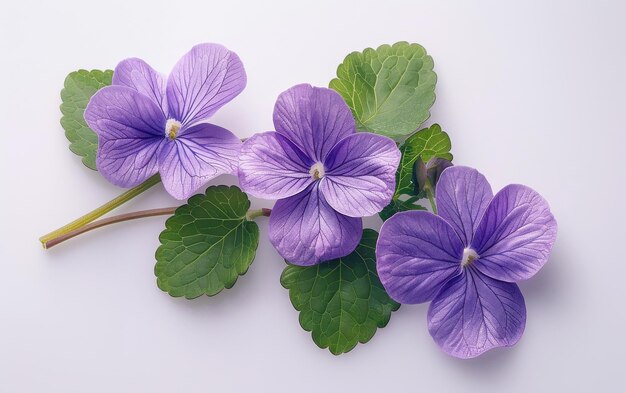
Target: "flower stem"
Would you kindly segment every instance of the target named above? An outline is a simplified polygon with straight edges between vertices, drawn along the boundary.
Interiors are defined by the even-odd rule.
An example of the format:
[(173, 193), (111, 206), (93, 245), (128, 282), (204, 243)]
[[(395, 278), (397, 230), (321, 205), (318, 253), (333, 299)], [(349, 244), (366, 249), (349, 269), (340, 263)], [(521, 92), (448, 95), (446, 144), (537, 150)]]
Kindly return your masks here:
[(168, 208), (161, 208), (146, 210), (123, 214), (107, 218), (92, 222), (77, 229), (53, 238), (43, 243), (44, 248), (48, 249), (67, 240), (84, 233), (107, 225), (142, 218), (163, 215), (170, 215), (174, 214), (177, 207), (170, 207)]
[[(39, 239), (44, 248), (48, 248), (48, 245), (51, 240), (64, 236), (83, 227), (135, 197), (157, 184), (161, 181), (160, 176), (156, 174), (137, 186), (132, 188), (115, 198), (94, 210), (64, 226), (43, 236)], [(58, 244), (58, 242), (53, 244)]]
[(249, 210), (246, 214), (246, 220), (251, 221), (255, 219), (257, 217), (262, 216), (269, 217), (271, 213), (272, 210), (268, 208), (261, 208), (263, 209), (253, 210)]
[(424, 192), (425, 191), (431, 206), (432, 210), (433, 213), (437, 215), (438, 213), (437, 208), (434, 197), (432, 187), (428, 186), (424, 188)]

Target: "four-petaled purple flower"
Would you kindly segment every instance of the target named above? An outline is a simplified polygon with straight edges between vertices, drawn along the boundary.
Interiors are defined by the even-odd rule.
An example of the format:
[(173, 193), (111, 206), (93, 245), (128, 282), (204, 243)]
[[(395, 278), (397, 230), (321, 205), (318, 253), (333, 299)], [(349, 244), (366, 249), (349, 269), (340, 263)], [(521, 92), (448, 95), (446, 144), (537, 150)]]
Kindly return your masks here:
[(200, 122), (204, 121), (243, 90), (246, 84), (246, 75), (242, 63), (236, 54), (217, 44), (199, 44), (182, 57), (167, 78), (158, 73), (142, 60), (133, 58), (120, 62), (114, 71), (112, 85), (99, 90), (91, 99), (85, 111), (85, 120), (98, 136), (97, 169), (113, 184), (124, 187), (136, 186), (158, 172), (167, 191), (176, 199), (186, 199), (212, 178), (225, 173), (236, 174), (237, 162), (241, 141), (229, 131), (216, 125)]
[(280, 95), (276, 103), (273, 117), (276, 131), (257, 134), (243, 143), (239, 164), (239, 180), (243, 190), (259, 198), (278, 199), (270, 216), (269, 229), (270, 240), (279, 253), (289, 262), (300, 265), (311, 265), (347, 255), (356, 248), (362, 233), (362, 217), (375, 214), (390, 202), (395, 186), (395, 174), (400, 158), (400, 153), (394, 141), (384, 136), (356, 131), (352, 113), (340, 95), (329, 89), (302, 84), (293, 87)]
[(436, 188), (436, 199), (439, 216), (423, 211), (410, 211), (397, 214), (385, 222), (381, 229), (376, 249), (378, 274), (390, 297), (401, 303), (420, 303), (432, 300), (428, 312), (428, 329), (433, 338), (446, 353), (460, 358), (472, 358), (496, 347), (514, 345), (521, 337), (526, 321), (526, 311), (523, 297), (515, 282), (530, 278), (546, 263), (557, 233), (557, 225), (547, 203), (537, 192), (523, 185), (509, 185), (493, 196), (491, 188), (484, 176), (474, 169), (458, 166), (444, 169)]

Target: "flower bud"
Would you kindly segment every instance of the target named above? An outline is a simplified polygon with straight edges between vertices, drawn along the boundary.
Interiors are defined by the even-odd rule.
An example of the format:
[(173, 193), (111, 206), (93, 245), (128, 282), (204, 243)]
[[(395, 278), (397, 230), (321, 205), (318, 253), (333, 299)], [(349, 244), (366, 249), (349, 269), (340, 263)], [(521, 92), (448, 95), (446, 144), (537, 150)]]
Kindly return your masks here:
[(442, 158), (436, 157), (431, 158), (427, 163), (424, 163), (421, 156), (415, 161), (413, 172), (413, 179), (416, 194), (418, 195), (426, 191), (427, 188), (431, 188), (434, 191), (437, 182), (443, 170), (453, 165), (451, 161)]

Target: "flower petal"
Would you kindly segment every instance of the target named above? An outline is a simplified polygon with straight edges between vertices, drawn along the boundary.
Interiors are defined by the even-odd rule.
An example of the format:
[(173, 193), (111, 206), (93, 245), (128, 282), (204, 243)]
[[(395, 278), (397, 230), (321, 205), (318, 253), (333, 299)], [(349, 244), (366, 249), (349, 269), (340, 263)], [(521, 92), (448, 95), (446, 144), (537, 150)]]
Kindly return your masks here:
[(471, 267), (464, 270), (463, 274), (457, 276), (448, 281), (429, 306), (428, 315), (428, 330), (435, 341), (446, 353), (459, 358), (473, 358), (493, 348), (513, 345), (518, 342), (525, 328), (526, 316), (525, 302), (517, 285), (496, 280), (488, 277)]
[(165, 189), (174, 197), (181, 200), (189, 197), (210, 180), (221, 174), (235, 174), (237, 169), (237, 163), (241, 142), (237, 137), (228, 130), (212, 124), (204, 123), (190, 127), (174, 140), (165, 142), (159, 154), (159, 170)]
[(96, 160), (97, 167), (101, 174), (113, 184), (123, 187), (132, 187), (138, 185), (157, 172), (157, 152), (164, 138), (165, 118), (161, 110), (154, 101), (132, 89), (124, 86), (109, 86), (101, 89), (93, 95), (83, 115), (89, 127), (98, 135), (99, 142)]
[(239, 160), (239, 179), (242, 189), (246, 192), (260, 198), (273, 199), (282, 199), (296, 194), (304, 190), (314, 180), (309, 172), (312, 163), (290, 140), (275, 132), (267, 132), (254, 135), (243, 143)]
[(319, 88), (306, 84), (301, 84), (293, 87), (284, 92), (278, 97), (274, 110), (274, 124), (278, 133), (283, 135), (293, 142), (315, 162), (324, 162), (327, 154), (341, 139), (355, 133), (355, 122), (349, 108), (341, 96), (334, 91), (326, 88)]
[(179, 121), (184, 125), (189, 125), (208, 118), (220, 108), (239, 94), (246, 86), (246, 74), (242, 62), (235, 53), (218, 44), (201, 44), (195, 46), (179, 60), (172, 71), (167, 82), (166, 93), (171, 117)]
[(382, 210), (391, 201), (395, 188), (395, 176), (401, 154), (394, 141), (386, 137), (365, 132), (350, 135), (339, 142), (328, 155), (324, 164), (326, 168), (326, 176), (320, 181), (320, 188), (329, 204), (340, 213), (354, 217), (361, 217), (375, 214)]
[(116, 66), (112, 79), (112, 85), (118, 85), (125, 86), (133, 89), (140, 93), (149, 97), (162, 109), (164, 115), (167, 116), (168, 112), (166, 96), (166, 82), (164, 77), (150, 66), (143, 60), (136, 58), (130, 58), (122, 61)]
[(376, 250), (377, 270), (382, 283), (389, 295), (396, 301), (406, 304), (422, 303), (433, 299), (444, 283), (461, 272), (461, 261), (463, 254), (463, 245), (460, 239), (449, 224), (439, 217), (429, 212), (423, 211), (408, 211), (396, 214), (386, 221), (381, 228)]
[(521, 185), (509, 185), (502, 189), (492, 200), (479, 225), (471, 247), (478, 253), (479, 257), (474, 263), (477, 269), (485, 274), (502, 281), (516, 281), (528, 279), (534, 275), (547, 261), (557, 233), (557, 224), (546, 200), (529, 187)]
[(485, 177), (475, 169), (462, 166), (452, 166), (443, 171), (436, 187), (436, 201), (438, 213), (441, 217), (451, 224), (463, 241), (466, 246), (470, 244), (480, 220), (493, 196), (491, 188)]
[(277, 201), (270, 216), (269, 229), (270, 240), (281, 256), (291, 263), (303, 266), (307, 266), (345, 256), (352, 252), (356, 247), (361, 237), (362, 229), (362, 219), (349, 217), (337, 212), (328, 204), (319, 190), (315, 182), (299, 194)]

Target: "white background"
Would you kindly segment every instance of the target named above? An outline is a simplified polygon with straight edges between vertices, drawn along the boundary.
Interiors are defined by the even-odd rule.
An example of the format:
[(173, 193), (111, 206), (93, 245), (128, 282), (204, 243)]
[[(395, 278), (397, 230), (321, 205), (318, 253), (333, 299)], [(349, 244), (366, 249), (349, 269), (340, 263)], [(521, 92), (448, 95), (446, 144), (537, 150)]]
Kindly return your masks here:
[[(0, 390), (4, 392), (225, 392), (234, 391), (293, 392), (368, 391), (453, 392), (617, 391), (624, 388), (626, 269), (625, 207), (626, 108), (625, 7), (621, 1), (557, 2), (548, 1), (449, 3), (439, 1), (267, 2), (202, 1), (186, 5), (181, 1), (17, 1), (0, 4)], [(77, 68), (113, 68), (123, 57), (140, 57), (165, 73), (197, 42), (219, 42), (240, 54), (248, 73), (248, 88), (212, 119), (242, 137), (272, 129), (271, 113), (278, 93), (301, 81), (325, 87), (348, 52), (402, 40), (419, 42), (432, 54), (438, 76), (437, 97), (429, 123), (439, 122), (452, 138), (455, 163), (476, 167), (486, 175), (496, 190), (509, 183), (524, 183), (536, 189), (550, 202), (560, 230), (550, 261), (536, 277), (521, 284), (528, 308), (527, 328), (521, 342), (512, 349), (494, 350), (474, 360), (462, 361), (446, 356), (432, 341), (426, 329), (426, 305), (403, 306), (369, 343), (339, 357), (317, 348), (298, 322), (298, 317), (278, 279), (285, 264), (267, 242), (267, 220), (259, 219), (262, 241), (250, 272), (220, 296), (190, 301), (172, 298), (155, 287), (154, 254), (165, 217), (151, 218), (98, 230), (45, 252), (36, 238), (121, 193), (71, 153), (59, 122), (59, 93), (66, 75)], [(176, 205), (160, 185), (118, 211)], [(224, 177), (213, 183), (234, 183), (235, 178)], [(268, 206), (268, 202), (253, 200), (253, 207)], [(366, 221), (376, 228), (377, 218)]]

